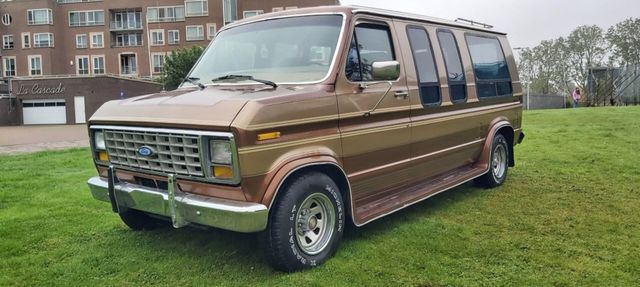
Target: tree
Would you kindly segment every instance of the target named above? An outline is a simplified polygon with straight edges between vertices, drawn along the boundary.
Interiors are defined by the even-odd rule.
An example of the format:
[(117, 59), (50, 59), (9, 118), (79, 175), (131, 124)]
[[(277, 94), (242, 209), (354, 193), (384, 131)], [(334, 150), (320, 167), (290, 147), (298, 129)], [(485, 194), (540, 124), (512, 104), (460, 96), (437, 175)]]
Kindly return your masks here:
[(597, 26), (585, 26), (577, 27), (568, 37), (566, 43), (566, 58), (571, 66), (569, 69), (569, 79), (573, 81), (586, 95), (586, 89), (588, 77), (588, 69), (601, 66), (605, 63), (605, 59), (607, 55), (607, 42), (605, 38), (603, 29)]
[(161, 81), (164, 85), (166, 90), (172, 90), (177, 88), (183, 81), (202, 54), (204, 49), (199, 46), (193, 46), (189, 48), (181, 48), (173, 50), (171, 54), (166, 58), (163, 70), (163, 74)]
[(632, 19), (634, 18), (630, 18), (617, 24), (609, 29), (606, 35), (607, 40), (611, 43), (613, 50), (613, 58), (619, 63), (623, 65), (636, 64), (640, 63), (640, 18)]

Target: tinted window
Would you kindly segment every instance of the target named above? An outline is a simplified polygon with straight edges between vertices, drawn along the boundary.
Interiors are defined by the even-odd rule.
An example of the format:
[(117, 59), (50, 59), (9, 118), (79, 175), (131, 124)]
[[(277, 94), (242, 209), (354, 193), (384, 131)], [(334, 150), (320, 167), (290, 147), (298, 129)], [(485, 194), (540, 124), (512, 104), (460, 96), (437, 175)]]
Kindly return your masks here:
[(446, 66), (449, 83), (451, 100), (455, 102), (465, 101), (466, 97), (466, 81), (464, 73), (456, 40), (453, 34), (448, 31), (438, 31), (438, 37)]
[(421, 99), (423, 104), (427, 105), (439, 103), (441, 100), (439, 83), (438, 82), (438, 76), (430, 41), (427, 32), (421, 28), (409, 28), (407, 31), (419, 81), (419, 86)]
[(472, 59), (477, 85), (479, 97), (507, 96), (512, 94), (512, 90), (510, 76), (507, 63), (505, 57), (498, 39), (476, 36), (467, 35), (466, 37), (469, 50)]
[[(372, 63), (374, 62), (395, 60), (392, 46), (390, 33), (388, 27), (379, 25), (365, 24), (359, 24), (355, 29), (350, 51), (348, 56), (347, 71), (347, 77), (353, 81), (369, 81), (373, 80), (372, 73)], [(354, 70), (358, 67), (353, 62), (359, 59), (359, 71)]]

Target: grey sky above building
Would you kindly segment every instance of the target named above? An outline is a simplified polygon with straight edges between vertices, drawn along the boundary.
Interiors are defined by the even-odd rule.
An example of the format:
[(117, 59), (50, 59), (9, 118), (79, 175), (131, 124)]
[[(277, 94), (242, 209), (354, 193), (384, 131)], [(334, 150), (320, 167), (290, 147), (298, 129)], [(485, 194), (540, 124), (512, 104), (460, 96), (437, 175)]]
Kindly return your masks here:
[(542, 41), (568, 35), (576, 27), (582, 25), (597, 25), (606, 30), (611, 26), (625, 19), (632, 17), (640, 18), (640, 0), (493, 0), (459, 0), (455, 1), (441, 0), (341, 0), (342, 5), (360, 5), (409, 12), (448, 19), (465, 18), (494, 25), (496, 30), (508, 33), (510, 41), (513, 47), (533, 47)]

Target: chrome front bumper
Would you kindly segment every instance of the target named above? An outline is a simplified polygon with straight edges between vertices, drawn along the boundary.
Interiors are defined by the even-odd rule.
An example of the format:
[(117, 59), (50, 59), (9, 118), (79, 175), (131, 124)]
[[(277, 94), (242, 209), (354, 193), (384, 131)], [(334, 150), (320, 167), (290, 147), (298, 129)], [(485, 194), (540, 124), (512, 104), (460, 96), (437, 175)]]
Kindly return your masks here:
[(114, 212), (122, 212), (129, 208), (171, 218), (174, 227), (178, 228), (192, 223), (239, 232), (256, 232), (264, 230), (267, 226), (268, 214), (268, 208), (261, 204), (214, 198), (180, 192), (173, 175), (168, 175), (169, 190), (155, 189), (123, 182), (118, 182), (112, 174), (116, 174), (111, 170), (109, 178), (94, 177), (88, 180), (90, 190), (94, 198), (102, 201), (111, 202)]

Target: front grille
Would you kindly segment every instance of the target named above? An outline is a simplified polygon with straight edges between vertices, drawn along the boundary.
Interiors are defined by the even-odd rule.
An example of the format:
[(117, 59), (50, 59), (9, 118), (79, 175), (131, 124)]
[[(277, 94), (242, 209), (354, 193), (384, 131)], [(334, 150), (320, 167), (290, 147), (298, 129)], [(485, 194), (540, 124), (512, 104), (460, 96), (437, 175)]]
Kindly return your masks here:
[[(121, 130), (104, 130), (106, 146), (109, 156), (110, 162), (117, 166), (128, 167), (142, 170), (195, 177), (204, 177), (200, 155), (200, 137), (196, 135), (166, 132)], [(153, 149), (153, 155), (146, 157), (140, 155), (138, 151), (143, 146)]]

